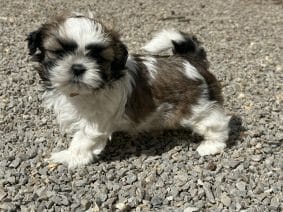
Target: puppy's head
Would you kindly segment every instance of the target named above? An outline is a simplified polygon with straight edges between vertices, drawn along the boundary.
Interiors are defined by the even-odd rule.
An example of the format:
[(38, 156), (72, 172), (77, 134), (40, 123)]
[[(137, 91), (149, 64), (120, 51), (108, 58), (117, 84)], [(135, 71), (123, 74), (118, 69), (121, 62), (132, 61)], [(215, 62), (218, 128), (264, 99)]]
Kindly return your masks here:
[(117, 33), (108, 29), (100, 23), (91, 18), (80, 16), (71, 16), (58, 18), (53, 21), (42, 25), (39, 29), (30, 33), (27, 39), (28, 42), (29, 54), (32, 55), (34, 60), (40, 63), (39, 73), (43, 81), (47, 82), (50, 87), (59, 89), (68, 95), (88, 93), (94, 90), (99, 89), (123, 76), (125, 64), (127, 60), (128, 54), (126, 46), (121, 42)]

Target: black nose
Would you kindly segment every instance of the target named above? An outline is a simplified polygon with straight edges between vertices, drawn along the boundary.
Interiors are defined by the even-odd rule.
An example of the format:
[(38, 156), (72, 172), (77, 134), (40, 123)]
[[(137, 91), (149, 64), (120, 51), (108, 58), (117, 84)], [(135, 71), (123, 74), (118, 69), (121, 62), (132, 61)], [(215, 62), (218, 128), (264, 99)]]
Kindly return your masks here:
[(71, 70), (75, 76), (79, 76), (83, 74), (86, 70), (86, 69), (83, 65), (79, 64), (74, 64), (71, 66)]

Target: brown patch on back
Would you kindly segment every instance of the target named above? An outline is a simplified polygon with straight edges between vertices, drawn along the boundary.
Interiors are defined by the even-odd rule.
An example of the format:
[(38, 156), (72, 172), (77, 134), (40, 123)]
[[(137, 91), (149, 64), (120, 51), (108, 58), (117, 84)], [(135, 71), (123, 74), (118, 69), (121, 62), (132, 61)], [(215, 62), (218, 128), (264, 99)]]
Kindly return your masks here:
[(139, 123), (156, 110), (156, 106), (154, 101), (153, 98), (152, 90), (149, 84), (148, 72), (145, 66), (139, 58), (135, 58), (137, 61), (137, 65), (138, 69), (137, 72), (132, 74), (133, 77), (135, 81), (135, 85), (133, 86), (133, 90), (131, 95), (128, 99), (126, 106), (126, 113), (130, 118), (132, 120), (137, 123)]
[(209, 62), (208, 62), (206, 53), (205, 49), (201, 46), (201, 42), (199, 41), (195, 35), (181, 32), (182, 35), (185, 39), (185, 41), (178, 46), (185, 47), (184, 52), (175, 52), (176, 55), (188, 61), (194, 66), (196, 67), (199, 72), (204, 78), (206, 81), (208, 88), (208, 90), (209, 100), (218, 102), (219, 104), (223, 104), (223, 99), (221, 91), (221, 86), (213, 74), (208, 71), (209, 67)]
[[(208, 86), (209, 100), (216, 101), (222, 104), (222, 99), (220, 86), (215, 77), (207, 70), (208, 64), (192, 57), (186, 56), (186, 58), (178, 56), (155, 56), (157, 73), (154, 80), (150, 80), (150, 76), (146, 67), (143, 63), (144, 61), (141, 57), (136, 55), (134, 59), (137, 63), (138, 68), (136, 78), (135, 76), (136, 85), (133, 89), (133, 94), (128, 100), (126, 107), (126, 113), (134, 122), (139, 123), (144, 120), (154, 112), (157, 111), (157, 108), (161, 109), (161, 114), (159, 117), (158, 124), (160, 128), (168, 128), (170, 129), (179, 127), (182, 118), (190, 116), (191, 112), (191, 107), (197, 104), (203, 90), (202, 86), (204, 82), (201, 80), (191, 79), (185, 76), (184, 72), (184, 62), (189, 61), (192, 65), (196, 67), (199, 72), (204, 78)], [(158, 106), (165, 106), (161, 108)]]
[(191, 55), (185, 55), (187, 56), (183, 56), (183, 58), (189, 61), (193, 66), (197, 68), (198, 72), (203, 76), (207, 84), (208, 88), (208, 90), (209, 100), (218, 102), (218, 103), (222, 105), (223, 103), (223, 99), (221, 86), (219, 82), (214, 75), (210, 72), (208, 70), (209, 65), (207, 60), (206, 59), (202, 59), (195, 57), (189, 56)]
[(165, 127), (170, 128), (175, 128), (179, 123), (181, 119), (184, 115), (188, 116), (191, 112), (191, 106), (197, 103), (198, 98), (201, 94), (201, 89), (198, 87), (203, 83), (199, 80), (193, 80), (185, 77), (181, 70), (184, 70), (184, 62), (181, 58), (173, 57), (166, 58), (158, 58), (157, 63), (158, 73), (152, 87), (155, 101), (159, 105), (163, 103), (168, 103), (175, 108), (171, 109), (165, 121)]
[(149, 75), (148, 71), (143, 63), (143, 59), (137, 56), (135, 59), (138, 65), (137, 77), (135, 77), (136, 85), (133, 89), (133, 93), (127, 102), (126, 113), (134, 122), (138, 123), (143, 120), (156, 111), (158, 107), (162, 105), (160, 119), (158, 122), (161, 128), (174, 128), (178, 127), (181, 119), (184, 115), (188, 116), (190, 114), (192, 105), (196, 104), (199, 97), (202, 91), (199, 87), (202, 83), (200, 80), (192, 80), (188, 78), (180, 71), (184, 69), (183, 62), (185, 61), (181, 58), (173, 57), (163, 58), (165, 57), (154, 57), (157, 61), (156, 67), (157, 71), (156, 80), (149, 80)]

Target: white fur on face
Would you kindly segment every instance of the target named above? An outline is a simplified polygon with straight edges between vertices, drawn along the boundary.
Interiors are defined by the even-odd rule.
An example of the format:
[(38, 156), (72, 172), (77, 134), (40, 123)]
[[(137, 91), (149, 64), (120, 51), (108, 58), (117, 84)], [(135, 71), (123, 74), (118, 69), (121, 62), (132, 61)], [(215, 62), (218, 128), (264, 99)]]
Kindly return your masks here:
[[(53, 108), (57, 116), (61, 129), (68, 132), (75, 132), (79, 130), (92, 129), (92, 128), (106, 132), (111, 132), (115, 131), (117, 127), (120, 127), (121, 118), (125, 110), (127, 99), (131, 92), (133, 86), (132, 82), (134, 81), (130, 74), (126, 74), (123, 81), (117, 81), (113, 83), (111, 88), (100, 89), (99, 92), (89, 93), (72, 97), (67, 96), (56, 90), (46, 91), (43, 96), (45, 105), (49, 108)], [(91, 130), (87, 131), (91, 133)]]
[(78, 17), (74, 17), (72, 18), (68, 18), (62, 26), (60, 27), (59, 32), (59, 36), (75, 41), (78, 45), (80, 49), (84, 49), (87, 44), (94, 43), (107, 43), (108, 39), (105, 33), (104, 32), (102, 25), (92, 20), (87, 18)]
[[(61, 89), (65, 92), (88, 93), (91, 89), (95, 89), (101, 86), (103, 81), (99, 73), (100, 71), (95, 59), (92, 59), (86, 56), (87, 52), (86, 47), (89, 44), (95, 44), (106, 45), (109, 39), (106, 33), (105, 33), (102, 25), (90, 19), (81, 17), (73, 17), (67, 19), (59, 28), (59, 37), (66, 41), (70, 41), (76, 43), (78, 47), (75, 51), (70, 53), (62, 58), (58, 58), (54, 67), (51, 68), (50, 73), (50, 79), (54, 87)], [(79, 64), (84, 66), (87, 70), (79, 77), (75, 77), (71, 71), (72, 64)]]
[[(98, 66), (95, 61), (87, 58), (83, 56), (78, 56), (73, 54), (69, 54), (71, 55), (65, 56), (63, 60), (58, 60), (56, 64), (50, 71), (50, 80), (53, 86), (62, 90), (66, 92), (87, 92), (82, 89), (93, 89), (97, 88), (101, 85), (102, 81), (101, 76), (100, 78)], [(82, 64), (86, 68), (86, 72), (79, 78), (75, 79), (75, 78), (70, 70), (73, 64)], [(73, 82), (77, 79), (77, 83)]]

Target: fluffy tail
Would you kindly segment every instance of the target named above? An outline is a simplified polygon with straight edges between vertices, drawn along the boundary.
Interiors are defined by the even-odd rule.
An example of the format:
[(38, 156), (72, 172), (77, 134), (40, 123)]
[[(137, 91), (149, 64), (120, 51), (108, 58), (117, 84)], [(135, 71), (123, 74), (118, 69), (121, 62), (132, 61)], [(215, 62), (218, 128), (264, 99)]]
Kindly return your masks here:
[(155, 37), (144, 46), (143, 49), (152, 54), (156, 54), (162, 52), (166, 50), (173, 50), (173, 54), (188, 55), (194, 56), (199, 58), (203, 60), (206, 59), (206, 53), (203, 47), (201, 47), (201, 44), (194, 35), (190, 35), (176, 30), (164, 30), (155, 35)]

